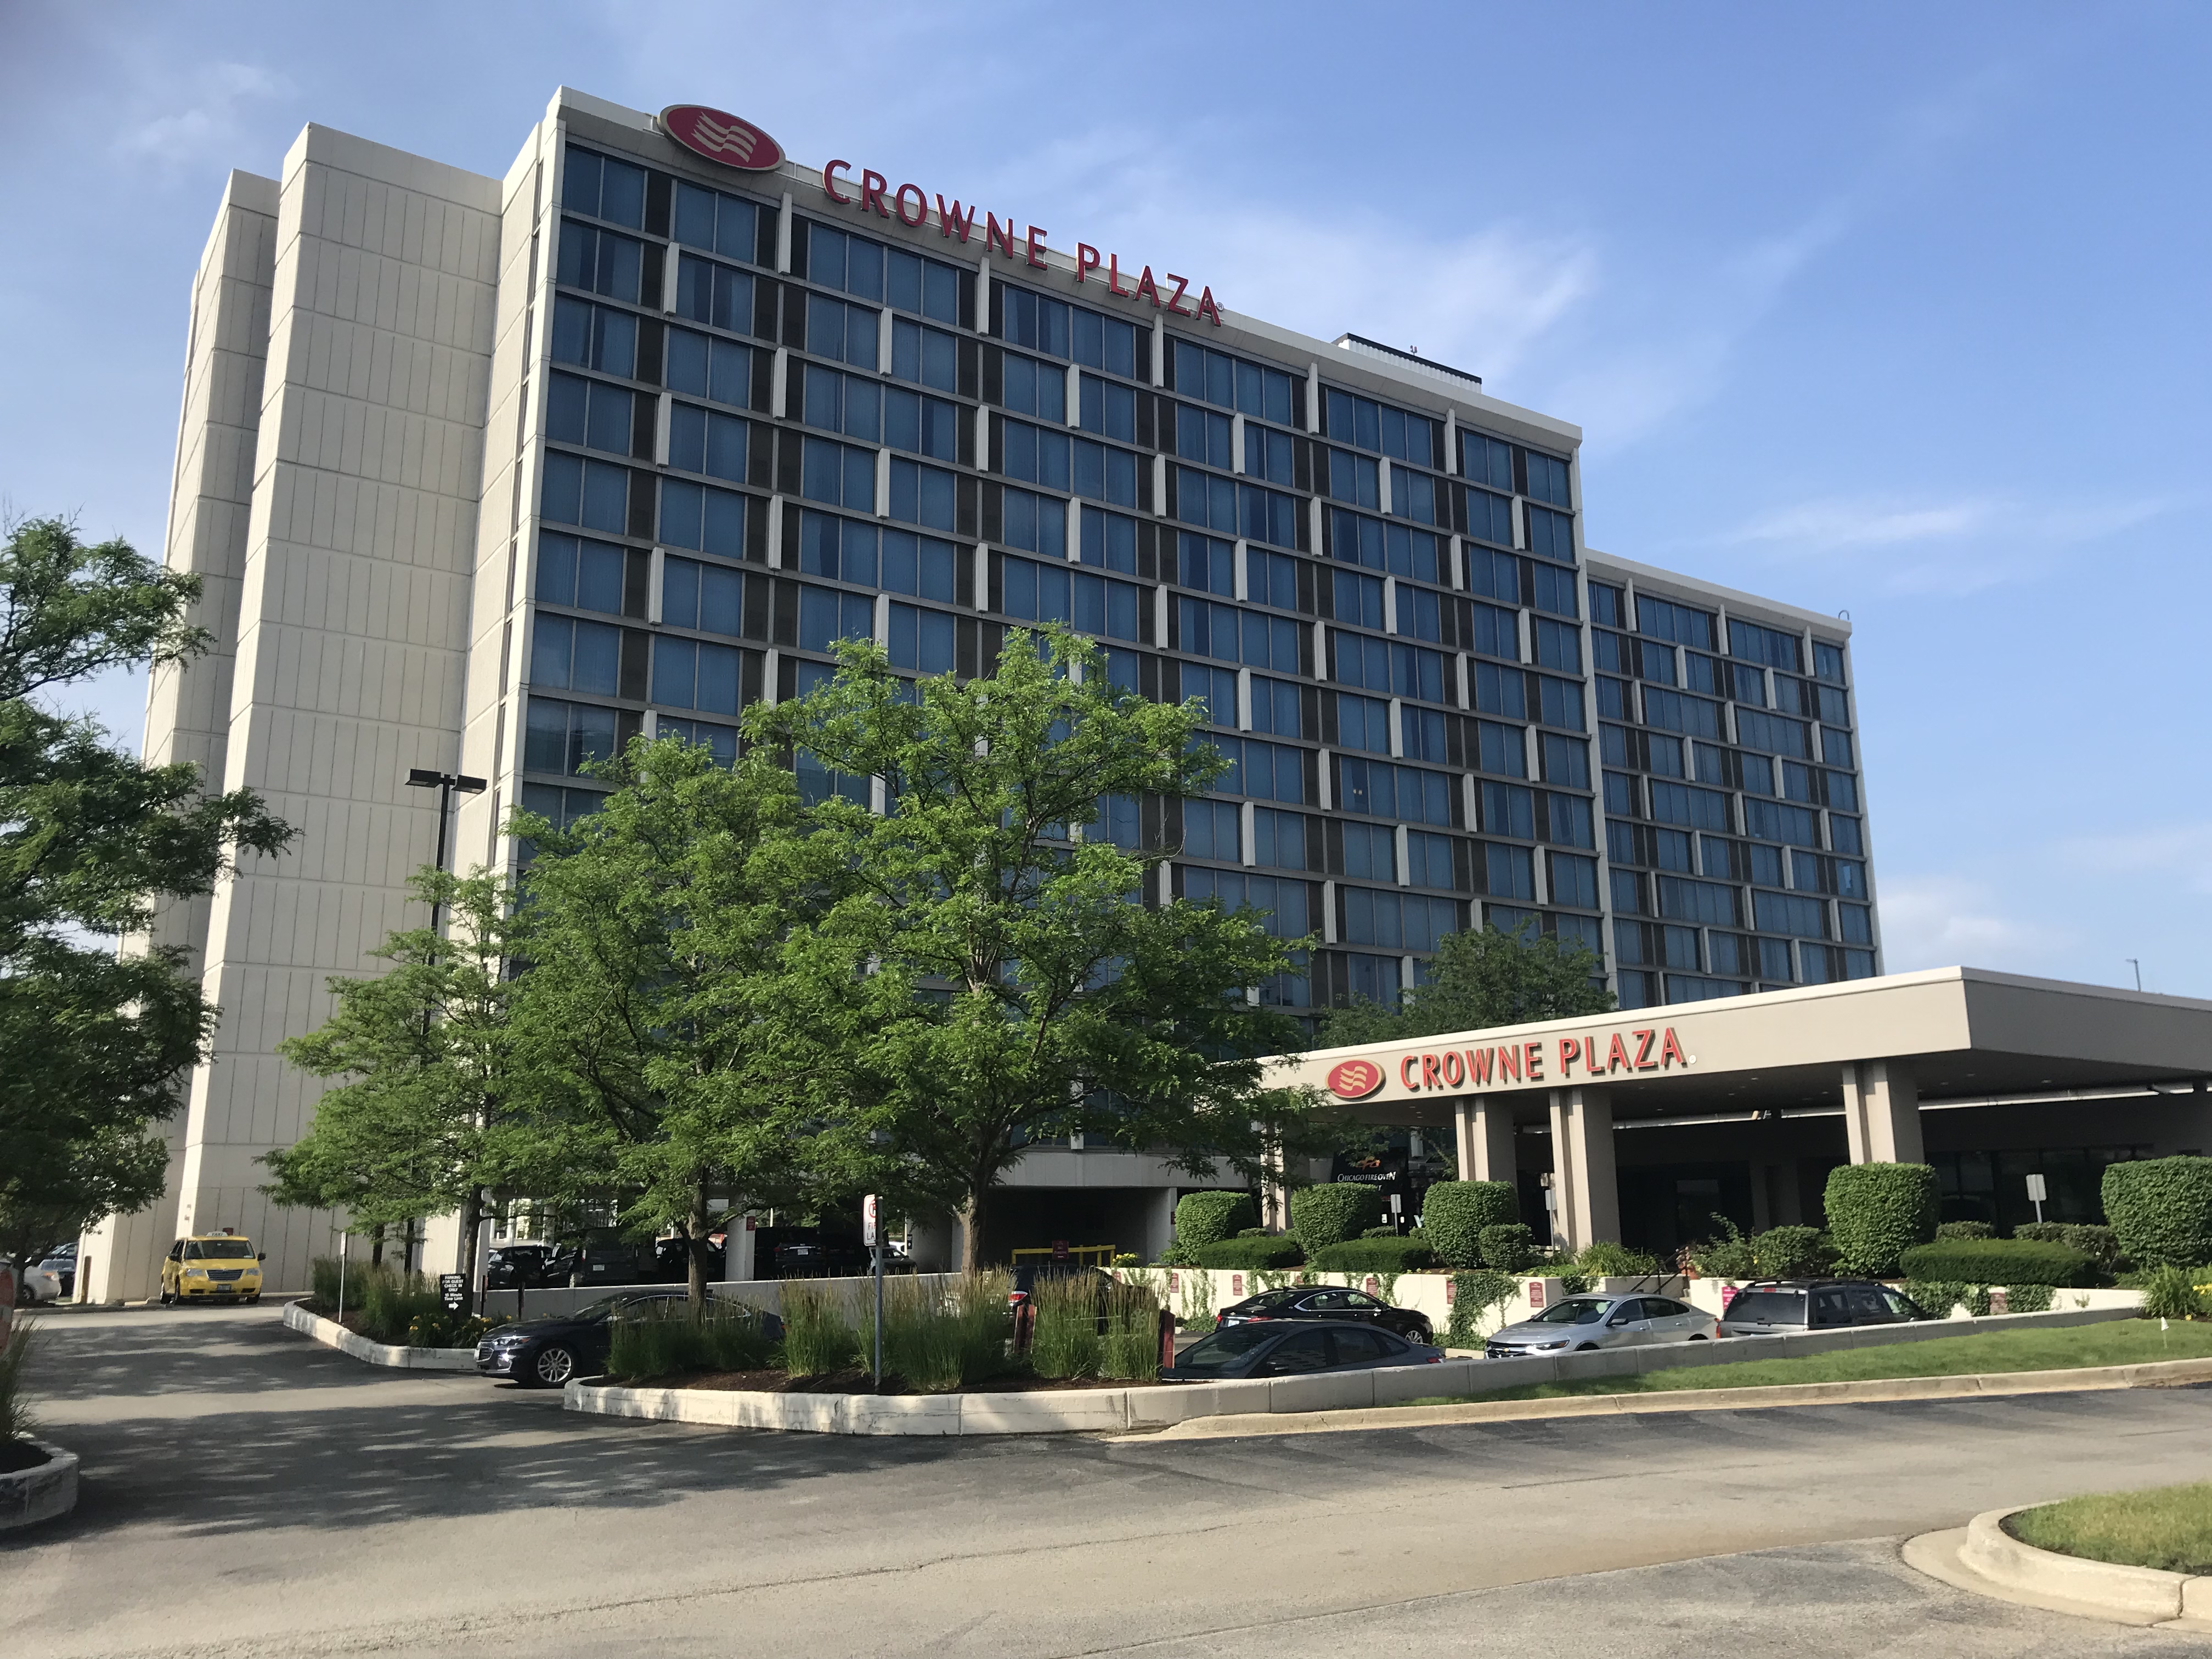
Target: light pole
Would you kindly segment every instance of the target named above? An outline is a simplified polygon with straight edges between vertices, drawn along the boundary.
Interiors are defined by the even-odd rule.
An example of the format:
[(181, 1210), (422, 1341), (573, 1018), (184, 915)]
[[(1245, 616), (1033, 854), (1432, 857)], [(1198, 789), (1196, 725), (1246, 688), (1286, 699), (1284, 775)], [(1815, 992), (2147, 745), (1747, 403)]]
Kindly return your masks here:
[[(434, 787), (440, 791), (436, 866), (441, 874), (447, 872), (447, 828), (453, 793), (476, 794), (488, 787), (483, 778), (426, 769), (410, 769), (407, 787), (428, 788)], [(430, 926), (434, 934), (438, 927), (440, 906), (434, 899)]]
[(2135, 974), (2135, 988), (2140, 993), (2142, 988), (2139, 959), (2127, 958)]

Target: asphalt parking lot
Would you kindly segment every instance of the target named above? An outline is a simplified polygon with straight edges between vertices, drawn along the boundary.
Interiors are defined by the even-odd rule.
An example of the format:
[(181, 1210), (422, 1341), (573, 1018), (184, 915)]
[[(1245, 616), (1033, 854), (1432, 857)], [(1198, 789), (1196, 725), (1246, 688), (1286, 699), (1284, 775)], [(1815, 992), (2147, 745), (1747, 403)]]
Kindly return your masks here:
[(1216, 1442), (856, 1440), (646, 1424), (564, 1413), (557, 1398), (463, 1376), (380, 1371), (285, 1332), (267, 1308), (58, 1314), (46, 1322), (40, 1409), (51, 1436), (85, 1455), (83, 1498), (76, 1516), (0, 1547), (0, 1656), (479, 1654), (489, 1645), (569, 1655), (1203, 1655), (1501, 1653), (1568, 1641), (1582, 1655), (2206, 1655), (2212, 1643), (2008, 1607), (1923, 1579), (1897, 1560), (1897, 1542), (1997, 1504), (2212, 1475), (2212, 1391), (2189, 1389), (1508, 1424)]

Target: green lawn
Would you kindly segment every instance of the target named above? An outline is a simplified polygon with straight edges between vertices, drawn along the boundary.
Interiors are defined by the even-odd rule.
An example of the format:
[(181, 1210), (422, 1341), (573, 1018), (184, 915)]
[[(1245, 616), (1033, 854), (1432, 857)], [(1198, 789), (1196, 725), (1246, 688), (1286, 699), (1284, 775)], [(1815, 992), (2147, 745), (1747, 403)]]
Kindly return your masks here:
[(2212, 1322), (2182, 1322), (2161, 1331), (2156, 1321), (2126, 1319), (2077, 1327), (2004, 1332), (1928, 1340), (1816, 1355), (1676, 1368), (1639, 1374), (1532, 1384), (1474, 1395), (1431, 1397), (1402, 1403), (1413, 1405), (1456, 1403), (1469, 1400), (1516, 1400), (2093, 1367), (2212, 1357)]
[(2035, 1547), (2095, 1560), (2195, 1574), (2212, 1574), (2212, 1483), (2199, 1483), (2130, 1493), (2105, 1494), (2071, 1499), (2025, 1511), (2010, 1518), (2006, 1526), (2017, 1538)]

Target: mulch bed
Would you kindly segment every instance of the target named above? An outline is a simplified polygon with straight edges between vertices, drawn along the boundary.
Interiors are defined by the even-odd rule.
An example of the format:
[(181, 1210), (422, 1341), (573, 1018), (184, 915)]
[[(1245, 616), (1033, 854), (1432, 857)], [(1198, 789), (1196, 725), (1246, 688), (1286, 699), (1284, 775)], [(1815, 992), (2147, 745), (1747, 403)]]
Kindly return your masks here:
[(40, 1466), (51, 1461), (48, 1454), (38, 1446), (22, 1439), (11, 1439), (0, 1443), (0, 1474), (10, 1474)]
[[(876, 1394), (911, 1396), (921, 1394), (895, 1376), (886, 1375), (878, 1391), (868, 1370), (853, 1370), (815, 1376), (794, 1377), (778, 1369), (751, 1371), (683, 1374), (660, 1378), (628, 1380), (617, 1386), (669, 1388), (793, 1394)], [(1050, 1379), (1030, 1374), (1011, 1374), (945, 1391), (951, 1393), (1013, 1393), (1076, 1391), (1151, 1385), (1142, 1379)]]

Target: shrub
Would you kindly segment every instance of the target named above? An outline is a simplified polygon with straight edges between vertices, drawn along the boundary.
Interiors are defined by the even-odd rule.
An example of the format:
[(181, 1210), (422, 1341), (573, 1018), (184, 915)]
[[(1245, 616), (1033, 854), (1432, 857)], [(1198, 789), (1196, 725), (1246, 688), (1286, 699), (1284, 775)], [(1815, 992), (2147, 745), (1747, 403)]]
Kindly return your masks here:
[(1235, 1236), (1241, 1238), (1255, 1237), (1269, 1237), (1276, 1236), (1268, 1229), (1261, 1225), (1242, 1229)]
[(1483, 1267), (1510, 1275), (1524, 1271), (1538, 1256), (1533, 1231), (1523, 1223), (1513, 1222), (1485, 1226), (1480, 1232), (1480, 1258)]
[(1659, 1266), (1655, 1257), (1611, 1241), (1595, 1241), (1583, 1249), (1576, 1263), (1585, 1277), (1593, 1279), (1609, 1277), (1650, 1277), (1659, 1273)]
[(1119, 1284), (1108, 1291), (1105, 1312), (1105, 1330), (1101, 1342), (1099, 1374), (1106, 1378), (1150, 1381), (1157, 1380), (1160, 1350), (1158, 1297), (1146, 1286)]
[(1518, 1192), (1511, 1182), (1463, 1181), (1434, 1182), (1425, 1196), (1421, 1225), (1441, 1260), (1452, 1267), (1464, 1269), (1501, 1265), (1488, 1259), (1480, 1242), (1489, 1229), (1520, 1224)]
[(509, 1322), (509, 1316), (503, 1314), (487, 1318), (447, 1311), (442, 1305), (434, 1313), (416, 1316), (410, 1323), (406, 1338), (410, 1347), (448, 1349), (473, 1348), (485, 1333)]
[(2034, 1242), (2061, 1244), (2082, 1253), (2105, 1273), (2112, 1273), (2120, 1259), (2120, 1246), (2115, 1231), (2108, 1225), (2045, 1222), (2021, 1224), (2014, 1230), (2014, 1238)]
[(1978, 1220), (1960, 1220), (1939, 1223), (1934, 1236), (1937, 1241), (1950, 1239), (1987, 1239), (1996, 1237), (1995, 1229), (1991, 1224)]
[(2145, 1317), (2171, 1318), (2197, 1318), (2206, 1313), (2204, 1297), (2192, 1281), (2196, 1276), (2185, 1267), (2169, 1263), (2156, 1267), (2144, 1278), (2142, 1310)]
[(1552, 1279), (1560, 1281), (1564, 1295), (1583, 1295), (1591, 1289), (1591, 1280), (1571, 1260), (1564, 1261), (1538, 1262), (1520, 1277)]
[(23, 1381), (34, 1341), (34, 1320), (19, 1317), (8, 1334), (0, 1340), (0, 1446), (33, 1432), (36, 1425), (25, 1404)]
[(1301, 1264), (1306, 1258), (1297, 1240), (1286, 1237), (1264, 1236), (1257, 1237), (1236, 1237), (1208, 1244), (1192, 1252), (1196, 1267), (1239, 1270), (1289, 1267)]
[(1443, 1346), (1471, 1349), (1480, 1346), (1484, 1334), (1479, 1328), (1485, 1316), (1493, 1310), (1501, 1310), (1517, 1292), (1517, 1282), (1504, 1272), (1491, 1270), (1457, 1272), (1452, 1275), (1452, 1316), (1443, 1338)]
[(2107, 1165), (2101, 1182), (2103, 1206), (2121, 1250), (2140, 1269), (2170, 1264), (2190, 1267), (2212, 1261), (2212, 1158), (2173, 1157)]
[(1689, 1265), (1703, 1276), (1728, 1279), (1750, 1279), (1758, 1272), (1751, 1241), (1733, 1219), (1715, 1212), (1711, 1218), (1723, 1228), (1722, 1237), (1689, 1246), (1687, 1252)]
[(757, 1315), (738, 1312), (724, 1304), (710, 1303), (703, 1316), (695, 1320), (688, 1302), (672, 1300), (641, 1304), (614, 1322), (610, 1332), (609, 1375), (630, 1380), (693, 1372), (759, 1370), (769, 1363), (773, 1345), (763, 1332)]
[(408, 1344), (408, 1333), (417, 1319), (443, 1317), (443, 1302), (433, 1281), (422, 1273), (404, 1273), (387, 1265), (354, 1267), (348, 1274), (346, 1291), (349, 1305), (360, 1310), (356, 1329), (373, 1341), (397, 1346)]
[(1946, 1319), (1954, 1308), (1969, 1298), (1972, 1287), (1960, 1283), (1935, 1280), (1908, 1279), (1903, 1286), (1903, 1293), (1932, 1319)]
[(1035, 1321), (1030, 1350), (1031, 1363), (1038, 1375), (1051, 1378), (1078, 1378), (1095, 1374), (1101, 1358), (1100, 1294), (1097, 1280), (1089, 1274), (1063, 1274), (1037, 1279), (1034, 1298)]
[(1428, 1267), (1436, 1261), (1435, 1251), (1423, 1240), (1412, 1237), (1364, 1237), (1322, 1247), (1310, 1256), (1310, 1266), (1328, 1272), (1397, 1273)]
[(339, 1259), (327, 1256), (313, 1258), (310, 1265), (310, 1302), (313, 1310), (327, 1317), (336, 1317), (342, 1281)]
[(860, 1361), (861, 1348), (848, 1287), (814, 1284), (800, 1279), (786, 1279), (781, 1287), (785, 1369), (793, 1376), (817, 1376), (848, 1369)]
[(1382, 1195), (1375, 1187), (1356, 1182), (1338, 1182), (1310, 1186), (1292, 1193), (1291, 1200), (1291, 1231), (1308, 1252), (1358, 1237), (1363, 1230), (1379, 1222), (1382, 1209)]
[(1925, 1164), (1874, 1164), (1840, 1166), (1830, 1173), (1824, 1198), (1829, 1231), (1841, 1267), (1849, 1273), (1873, 1276), (1895, 1272), (1903, 1250), (1933, 1240), (1940, 1216), (1940, 1192), (1936, 1173)]
[(1229, 1238), (1257, 1224), (1258, 1212), (1250, 1193), (1241, 1191), (1195, 1191), (1184, 1194), (1176, 1204), (1175, 1213), (1175, 1234), (1177, 1243), (1194, 1249)]
[(2037, 1285), (2017, 1285), (2008, 1287), (2008, 1311), (2013, 1313), (2046, 1312), (2051, 1308), (2054, 1295), (2052, 1287)]
[(1900, 1259), (1907, 1279), (1928, 1280), (1958, 1280), (1978, 1285), (2040, 1284), (2050, 1285), (2075, 1285), (2087, 1282), (2093, 1271), (2087, 1257), (2062, 1245), (2021, 1240), (1990, 1239), (1942, 1240), (1906, 1249)]
[(902, 1276), (887, 1282), (884, 1327), (884, 1364), (886, 1373), (898, 1376), (908, 1388), (923, 1392), (942, 1392), (958, 1387), (962, 1372), (961, 1328), (953, 1298), (936, 1284), (926, 1285), (914, 1276)]
[(1360, 1232), (1359, 1238), (1366, 1240), (1399, 1237), (1402, 1236), (1395, 1226), (1386, 1224), (1382, 1225), (1366, 1228)]
[(1802, 1225), (1776, 1227), (1753, 1237), (1749, 1245), (1757, 1276), (1777, 1279), (1819, 1275), (1828, 1271), (1837, 1255), (1832, 1243), (1817, 1228)]

